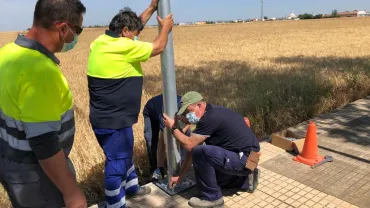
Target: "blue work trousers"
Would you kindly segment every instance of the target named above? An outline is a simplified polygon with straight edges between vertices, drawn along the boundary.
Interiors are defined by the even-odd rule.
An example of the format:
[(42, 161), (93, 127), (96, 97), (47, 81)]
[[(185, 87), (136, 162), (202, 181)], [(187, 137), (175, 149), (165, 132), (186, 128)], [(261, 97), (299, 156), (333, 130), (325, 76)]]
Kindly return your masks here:
[(124, 208), (126, 204), (126, 195), (135, 193), (139, 190), (138, 179), (133, 162), (133, 158), (134, 136), (132, 127), (117, 130), (103, 129), (93, 129), (99, 144), (102, 148), (106, 157), (104, 173), (105, 193), (105, 197), (107, 204), (107, 208)]
[(244, 189), (249, 188), (248, 175), (252, 172), (244, 167), (247, 160), (247, 156), (226, 150), (220, 147), (209, 145), (199, 145), (192, 150), (193, 166), (196, 178), (197, 186), (200, 192), (199, 198), (210, 201), (214, 201), (220, 199), (222, 195), (221, 189), (237, 188)]

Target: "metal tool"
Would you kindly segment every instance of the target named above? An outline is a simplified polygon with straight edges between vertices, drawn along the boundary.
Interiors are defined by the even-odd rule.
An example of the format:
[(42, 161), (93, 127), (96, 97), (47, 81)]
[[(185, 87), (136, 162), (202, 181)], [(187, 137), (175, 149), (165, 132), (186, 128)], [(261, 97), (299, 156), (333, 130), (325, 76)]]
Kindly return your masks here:
[(310, 167), (313, 169), (327, 162), (333, 162), (333, 157), (328, 155), (327, 156), (326, 154), (325, 159), (318, 163)]

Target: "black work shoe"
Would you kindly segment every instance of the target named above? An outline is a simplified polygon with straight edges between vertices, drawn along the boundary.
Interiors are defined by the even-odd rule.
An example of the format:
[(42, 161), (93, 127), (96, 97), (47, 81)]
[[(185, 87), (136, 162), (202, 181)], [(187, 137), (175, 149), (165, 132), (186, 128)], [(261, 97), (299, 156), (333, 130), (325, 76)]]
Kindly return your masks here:
[(259, 179), (261, 172), (260, 170), (256, 168), (253, 173), (249, 174), (248, 177), (249, 183), (249, 187), (246, 191), (249, 193), (253, 193), (257, 188), (259, 181)]
[(141, 187), (140, 187), (138, 191), (134, 194), (127, 194), (127, 197), (130, 198), (137, 198), (145, 196), (151, 193), (151, 189), (152, 188), (143, 186)]
[(223, 208), (224, 206), (224, 202), (223, 198), (221, 198), (215, 201), (212, 201), (202, 200), (196, 197), (192, 197), (188, 202), (189, 206), (196, 208)]

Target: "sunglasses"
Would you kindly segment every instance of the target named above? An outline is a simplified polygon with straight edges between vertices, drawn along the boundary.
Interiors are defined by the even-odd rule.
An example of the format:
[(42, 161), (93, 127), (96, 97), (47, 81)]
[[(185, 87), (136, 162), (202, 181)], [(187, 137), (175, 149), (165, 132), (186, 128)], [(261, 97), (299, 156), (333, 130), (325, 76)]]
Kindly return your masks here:
[(72, 24), (67, 22), (57, 22), (57, 24), (64, 23), (66, 23), (69, 27), (73, 27), (73, 29), (74, 29), (76, 34), (79, 35), (82, 33), (83, 29), (83, 28), (77, 25)]
[(82, 32), (83, 30), (82, 26), (81, 28), (80, 26), (67, 23), (68, 24), (71, 26), (73, 26), (74, 29), (77, 35), (80, 35)]

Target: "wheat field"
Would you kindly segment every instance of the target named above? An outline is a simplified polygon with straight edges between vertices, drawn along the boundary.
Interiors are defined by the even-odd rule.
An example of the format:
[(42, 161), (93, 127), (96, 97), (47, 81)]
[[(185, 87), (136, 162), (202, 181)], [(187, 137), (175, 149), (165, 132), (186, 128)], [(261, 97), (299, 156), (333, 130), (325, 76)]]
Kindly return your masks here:
[[(191, 26), (177, 27), (173, 28), (178, 95), (190, 90), (196, 90), (203, 94), (207, 101), (233, 109), (250, 119), (254, 132), (260, 137), (285, 128), (339, 107), (370, 94), (370, 33), (370, 18), (342, 18), (319, 20), (266, 22), (220, 25)], [(79, 185), (85, 193), (90, 204), (103, 199), (103, 177), (104, 157), (92, 132), (88, 119), (89, 110), (86, 71), (90, 43), (105, 31), (102, 29), (86, 29), (79, 38), (79, 42), (75, 49), (65, 54), (56, 54), (61, 60), (61, 68), (69, 82), (74, 98), (76, 121), (76, 140), (71, 156), (78, 174)], [(160, 58), (156, 57), (143, 64), (144, 72), (144, 84), (142, 102), (142, 108), (148, 99), (162, 92)], [(135, 153), (134, 158), (137, 172), (140, 176), (140, 181), (144, 183), (149, 174), (143, 131), (143, 117), (140, 113), (139, 122), (134, 126), (135, 144)], [(153, 41), (159, 31), (155, 28), (147, 28), (139, 38), (144, 41)], [(0, 33), (0, 47), (16, 38), (17, 32)], [(10, 206), (5, 192), (0, 190), (0, 207)]]

